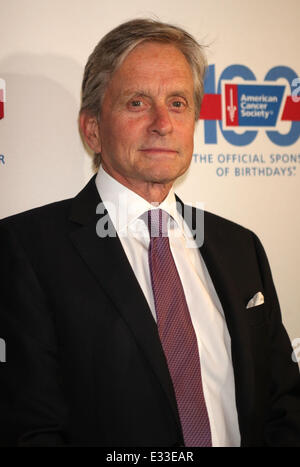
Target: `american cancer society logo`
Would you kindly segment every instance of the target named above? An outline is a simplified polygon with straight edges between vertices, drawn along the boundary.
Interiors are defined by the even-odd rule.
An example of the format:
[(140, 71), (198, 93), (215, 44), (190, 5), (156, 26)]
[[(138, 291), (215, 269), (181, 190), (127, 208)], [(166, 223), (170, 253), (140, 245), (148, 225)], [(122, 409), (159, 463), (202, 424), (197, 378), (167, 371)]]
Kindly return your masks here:
[(232, 130), (238, 127), (253, 129), (255, 127), (274, 128), (281, 117), (283, 109), (283, 97), (285, 89), (285, 85), (271, 84), (253, 84), (253, 82), (248, 82), (244, 81), (243, 84), (237, 84), (230, 81), (223, 81), (222, 98), (223, 98), (222, 113), (223, 129)]
[(4, 104), (6, 99), (6, 95), (5, 82), (4, 80), (0, 78), (0, 119), (3, 119), (4, 117)]

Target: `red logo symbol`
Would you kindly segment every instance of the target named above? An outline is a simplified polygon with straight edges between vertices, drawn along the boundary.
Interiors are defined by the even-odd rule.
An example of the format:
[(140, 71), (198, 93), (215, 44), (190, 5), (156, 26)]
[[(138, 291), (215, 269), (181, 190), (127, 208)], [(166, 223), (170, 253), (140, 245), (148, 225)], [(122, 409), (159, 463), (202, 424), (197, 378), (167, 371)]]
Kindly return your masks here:
[(237, 85), (235, 84), (228, 84), (226, 85), (225, 86), (225, 102), (227, 103), (226, 108), (226, 125), (229, 126), (238, 126), (238, 106)]
[(0, 78), (0, 119), (4, 118), (4, 112), (5, 94), (5, 82), (4, 80)]

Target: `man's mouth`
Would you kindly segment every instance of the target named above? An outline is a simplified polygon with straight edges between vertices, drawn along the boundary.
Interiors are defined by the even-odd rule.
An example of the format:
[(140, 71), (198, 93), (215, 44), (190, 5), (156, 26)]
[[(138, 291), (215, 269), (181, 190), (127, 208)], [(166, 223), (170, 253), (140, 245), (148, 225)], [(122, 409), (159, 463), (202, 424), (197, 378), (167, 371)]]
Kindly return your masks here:
[(147, 147), (145, 148), (140, 149), (140, 151), (145, 152), (151, 154), (158, 154), (169, 155), (167, 154), (173, 155), (179, 152), (173, 149), (162, 147)]

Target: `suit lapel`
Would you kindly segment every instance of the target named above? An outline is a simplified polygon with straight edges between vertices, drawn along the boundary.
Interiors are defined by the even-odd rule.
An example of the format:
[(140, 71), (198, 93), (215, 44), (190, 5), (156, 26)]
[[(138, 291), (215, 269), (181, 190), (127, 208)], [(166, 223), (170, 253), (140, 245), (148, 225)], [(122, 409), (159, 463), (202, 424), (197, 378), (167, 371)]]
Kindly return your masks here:
[[(249, 331), (243, 318), (243, 311), (245, 314), (245, 305), (242, 298), (239, 293), (239, 285), (240, 278), (235, 272), (234, 264), (237, 258), (234, 255), (237, 245), (230, 243), (230, 239), (224, 238), (222, 230), (216, 220), (216, 216), (206, 213), (204, 215), (204, 236), (198, 233), (198, 237), (204, 239), (203, 245), (199, 249), (207, 268), (222, 306), (231, 339), (231, 350), (235, 381), (236, 402), (237, 406), (241, 434), (245, 432), (247, 424), (246, 420), (250, 418), (253, 407), (254, 380), (252, 355), (250, 351), (251, 347), (249, 340)], [(196, 209), (185, 205), (183, 208), (185, 220), (190, 227), (192, 231), (195, 231), (196, 219)]]
[(74, 200), (71, 210), (70, 220), (82, 225), (71, 233), (71, 240), (89, 268), (96, 277), (101, 286), (109, 296), (134, 336), (138, 345), (157, 376), (172, 408), (176, 421), (180, 427), (176, 401), (164, 354), (161, 345), (156, 324), (143, 293), (138, 283), (117, 235), (111, 223), (110, 230), (115, 236), (99, 238), (96, 232), (96, 224), (103, 221), (104, 217), (110, 221), (106, 211), (99, 216), (96, 215), (96, 207), (101, 201), (95, 183), (95, 176), (91, 181)]

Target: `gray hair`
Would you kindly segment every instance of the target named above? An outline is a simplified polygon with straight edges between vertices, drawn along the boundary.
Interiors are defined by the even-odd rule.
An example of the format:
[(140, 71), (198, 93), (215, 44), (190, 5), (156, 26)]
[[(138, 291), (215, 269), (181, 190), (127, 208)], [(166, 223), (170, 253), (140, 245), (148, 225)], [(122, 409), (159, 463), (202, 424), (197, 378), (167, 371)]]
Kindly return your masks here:
[[(82, 85), (82, 96), (80, 113), (84, 112), (99, 119), (101, 110), (101, 106), (107, 85), (112, 75), (121, 64), (129, 53), (140, 43), (146, 41), (153, 41), (172, 44), (182, 52), (191, 67), (194, 81), (195, 119), (197, 121), (199, 117), (200, 109), (204, 91), (204, 77), (207, 65), (206, 58), (201, 45), (188, 33), (179, 27), (169, 24), (150, 19), (134, 19), (120, 25), (105, 35), (97, 45), (88, 60), (85, 68)], [(94, 166), (98, 167), (100, 163), (100, 155), (95, 153)]]

